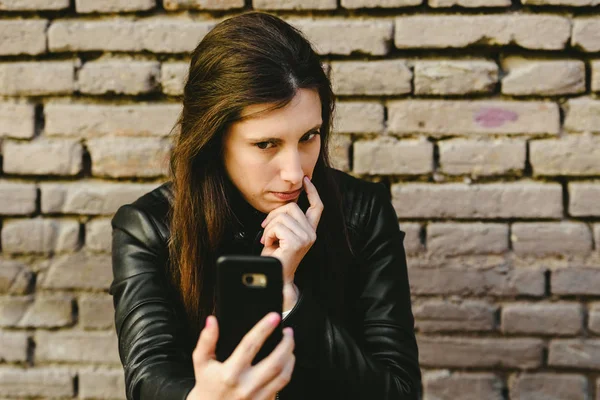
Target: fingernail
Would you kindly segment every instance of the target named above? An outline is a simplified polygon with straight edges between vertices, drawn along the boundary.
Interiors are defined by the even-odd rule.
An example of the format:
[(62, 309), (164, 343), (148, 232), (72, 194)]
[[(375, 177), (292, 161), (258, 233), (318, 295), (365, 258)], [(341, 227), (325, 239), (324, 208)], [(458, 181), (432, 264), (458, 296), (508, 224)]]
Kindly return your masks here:
[(291, 327), (287, 327), (283, 329), (284, 334), (285, 334), (293, 338), (294, 335), (293, 330)]
[(211, 320), (210, 316), (207, 316), (205, 324), (206, 327), (210, 327), (212, 324), (212, 318)]
[(280, 319), (278, 314), (274, 313), (273, 312), (269, 318), (269, 322), (274, 325), (277, 325), (279, 323), (279, 319)]
[(264, 237), (261, 237), (260, 243), (263, 244), (264, 244)]

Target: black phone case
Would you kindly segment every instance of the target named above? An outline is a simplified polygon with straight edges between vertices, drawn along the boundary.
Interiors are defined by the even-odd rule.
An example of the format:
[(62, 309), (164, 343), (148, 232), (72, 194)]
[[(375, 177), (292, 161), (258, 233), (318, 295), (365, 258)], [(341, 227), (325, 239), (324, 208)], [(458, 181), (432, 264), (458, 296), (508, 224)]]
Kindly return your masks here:
[[(282, 266), (278, 258), (253, 255), (223, 255), (217, 261), (216, 317), (219, 325), (219, 338), (216, 351), (217, 360), (224, 361), (229, 357), (246, 333), (260, 320), (267, 314), (274, 311), (281, 315), (283, 303), (283, 289)], [(267, 339), (252, 362), (253, 365), (269, 355), (282, 338), (282, 322)], [(249, 286), (243, 282), (243, 276), (248, 273), (257, 273), (266, 275), (266, 286), (258, 288)]]

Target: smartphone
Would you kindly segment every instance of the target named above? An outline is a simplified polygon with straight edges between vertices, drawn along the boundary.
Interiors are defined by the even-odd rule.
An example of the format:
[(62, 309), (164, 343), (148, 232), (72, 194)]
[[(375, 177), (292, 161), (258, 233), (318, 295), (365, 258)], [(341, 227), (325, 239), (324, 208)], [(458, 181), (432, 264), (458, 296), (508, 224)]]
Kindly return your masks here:
[[(281, 316), (283, 304), (283, 275), (281, 262), (276, 257), (253, 255), (222, 255), (217, 260), (216, 316), (219, 326), (219, 338), (217, 343), (216, 354), (218, 361), (225, 361), (232, 353), (246, 333), (260, 320), (267, 314), (271, 312), (277, 312)], [(252, 366), (269, 355), (281, 340), (283, 325), (281, 322), (267, 339), (252, 362)]]

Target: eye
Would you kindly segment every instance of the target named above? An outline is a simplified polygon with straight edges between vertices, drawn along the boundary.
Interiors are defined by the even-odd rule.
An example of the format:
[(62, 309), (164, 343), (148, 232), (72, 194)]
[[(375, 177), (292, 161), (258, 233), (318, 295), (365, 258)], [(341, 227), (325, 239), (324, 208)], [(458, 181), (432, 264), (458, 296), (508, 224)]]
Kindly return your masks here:
[(253, 144), (257, 147), (262, 150), (266, 150), (272, 147), (273, 143), (265, 141), (266, 142), (260, 142)]
[(318, 131), (313, 131), (306, 135), (301, 139), (302, 141), (307, 142), (311, 140), (316, 136), (320, 134), (320, 132)]

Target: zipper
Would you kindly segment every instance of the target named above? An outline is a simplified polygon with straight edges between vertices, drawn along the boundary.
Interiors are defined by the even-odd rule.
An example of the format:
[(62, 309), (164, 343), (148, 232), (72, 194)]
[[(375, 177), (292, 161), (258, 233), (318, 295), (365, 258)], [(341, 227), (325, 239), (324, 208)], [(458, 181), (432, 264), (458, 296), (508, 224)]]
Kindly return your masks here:
[(279, 400), (279, 392), (277, 392), (276, 395), (275, 400)]

